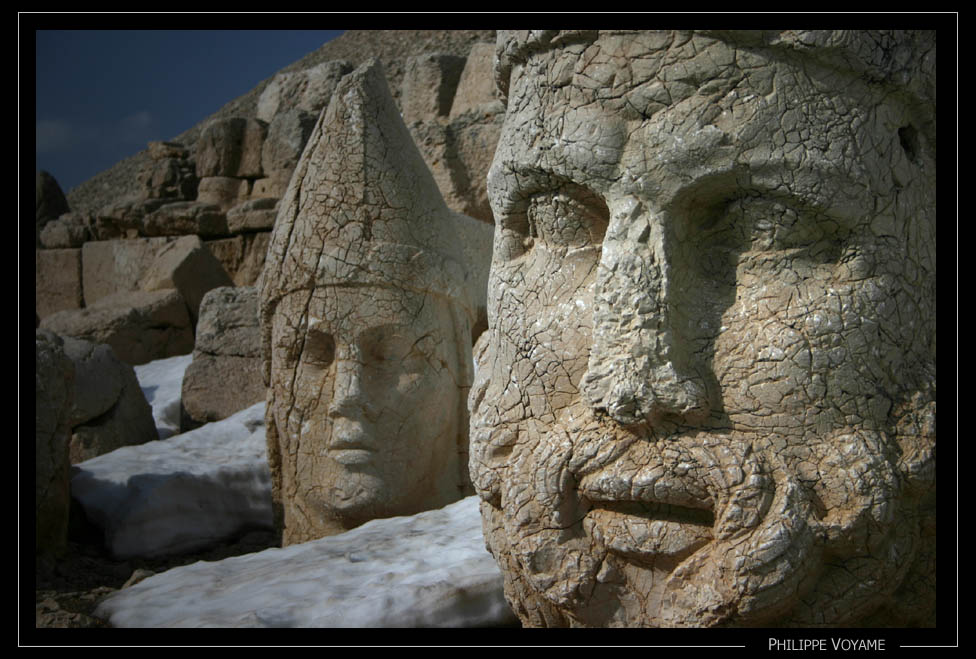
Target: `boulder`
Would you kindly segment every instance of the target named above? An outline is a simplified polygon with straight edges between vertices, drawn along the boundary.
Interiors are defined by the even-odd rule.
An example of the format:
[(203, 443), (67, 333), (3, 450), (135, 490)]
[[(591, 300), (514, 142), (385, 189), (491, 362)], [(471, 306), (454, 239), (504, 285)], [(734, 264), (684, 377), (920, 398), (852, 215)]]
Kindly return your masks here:
[(278, 199), (272, 198), (257, 198), (242, 203), (227, 211), (227, 218), (228, 230), (234, 234), (257, 231), (270, 231), (273, 227), (277, 213)]
[(38, 240), (41, 229), (49, 222), (68, 212), (70, 208), (63, 192), (54, 177), (46, 171), (38, 170), (36, 174), (35, 189), (35, 203), (36, 241)]
[(241, 117), (231, 117), (213, 121), (204, 128), (196, 144), (196, 173), (199, 178), (218, 176), (242, 178), (258, 178), (262, 177), (261, 164), (261, 151), (267, 131), (267, 123), (258, 119)]
[(279, 114), (296, 109), (317, 116), (327, 105), (337, 84), (345, 74), (353, 70), (351, 63), (341, 60), (330, 60), (304, 70), (277, 74), (267, 85), (257, 101), (256, 117), (271, 124)]
[(266, 198), (268, 197), (278, 199), (282, 198), (287, 188), (288, 181), (283, 178), (278, 178), (267, 177), (253, 180), (249, 197), (251, 199)]
[(458, 82), (465, 67), (465, 58), (454, 55), (438, 53), (428, 53), (408, 58), (404, 73), (400, 101), (404, 122), (408, 125), (416, 121), (428, 121), (438, 117), (447, 117), (450, 113)]
[(70, 437), (69, 417), (74, 391), (74, 363), (64, 354), (63, 339), (53, 332), (38, 329), (35, 333), (35, 551), (39, 554), (57, 555), (66, 548), (70, 499), (69, 474), (70, 467), (68, 450)]
[(168, 157), (170, 158), (154, 159), (140, 172), (139, 181), (142, 186), (142, 194), (147, 199), (190, 200), (196, 198), (198, 179), (193, 162), (184, 158)]
[(80, 247), (87, 241), (92, 239), (91, 227), (94, 223), (94, 216), (86, 213), (67, 212), (56, 219), (47, 222), (40, 232), (39, 239), (42, 246), (48, 249), (54, 249)]
[(295, 108), (279, 112), (269, 126), (267, 135), (262, 150), (262, 168), (266, 177), (270, 179), (275, 190), (281, 190), (277, 196), (282, 196), (317, 121), (317, 115), (300, 109)]
[(196, 325), (200, 303), (207, 292), (214, 288), (234, 285), (221, 264), (205, 246), (197, 235), (188, 235), (164, 245), (156, 253), (155, 258), (144, 273), (139, 282), (139, 288), (144, 291), (154, 291), (176, 288), (186, 303), (192, 322)]
[(247, 179), (222, 176), (211, 176), (200, 179), (198, 187), (196, 200), (198, 203), (214, 205), (225, 211), (248, 198), (251, 185)]
[(190, 151), (185, 145), (176, 142), (160, 141), (149, 141), (147, 150), (151, 159), (157, 161), (172, 159), (187, 160), (190, 156)]
[(35, 308), (37, 315), (42, 318), (58, 311), (76, 309), (83, 307), (82, 278), (82, 249), (46, 249), (35, 251)]
[(165, 204), (146, 216), (142, 223), (142, 236), (183, 236), (192, 234), (209, 237), (223, 236), (228, 235), (226, 217), (220, 205), (199, 201), (185, 201)]
[(142, 229), (143, 221), (146, 216), (172, 200), (162, 199), (142, 199), (116, 202), (103, 207), (95, 213), (94, 221), (90, 228), (94, 240), (133, 239), (145, 234)]
[(236, 286), (249, 286), (255, 284), (264, 266), (270, 240), (271, 231), (260, 231), (262, 232), (240, 234), (232, 238), (207, 241), (206, 246), (222, 264)]
[[(492, 224), (494, 221), (487, 195), (487, 177), (504, 118), (503, 107), (499, 104), (480, 106), (486, 113), (467, 112), (449, 122), (441, 121), (416, 122), (409, 125), (409, 130), (449, 207), (453, 210)], [(495, 114), (486, 112), (496, 110)]]
[[(497, 92), (494, 79), (494, 69), (495, 43), (475, 43), (470, 51), (456, 87), (456, 92), (453, 96), (453, 102), (450, 109), (450, 115), (452, 119), (472, 110), (480, 111), (485, 104), (493, 106), (500, 102)], [(492, 115), (499, 110), (491, 110)]]
[(201, 304), (193, 358), (184, 375), (182, 389), (183, 421), (181, 425), (184, 431), (209, 422), (220, 420), (265, 399), (266, 391), (262, 373), (262, 352), (260, 331), (258, 322), (257, 289), (253, 287), (223, 287), (208, 291)]
[(57, 312), (41, 320), (41, 328), (64, 335), (110, 345), (121, 360), (134, 365), (192, 352), (194, 340), (191, 322), (187, 306), (179, 292), (174, 289), (152, 291), (127, 291), (106, 296), (83, 309)]
[(69, 414), (69, 423), (72, 432), (69, 449), (70, 462), (74, 464), (109, 452), (122, 446), (139, 444), (159, 439), (152, 412), (143, 394), (132, 366), (121, 361), (110, 346), (65, 336), (63, 340), (64, 352), (74, 363), (75, 372), (73, 401)]
[(122, 292), (135, 290), (147, 268), (154, 260), (158, 251), (174, 239), (167, 237), (98, 241), (85, 243), (82, 248), (82, 282), (84, 303), (87, 307), (107, 296)]

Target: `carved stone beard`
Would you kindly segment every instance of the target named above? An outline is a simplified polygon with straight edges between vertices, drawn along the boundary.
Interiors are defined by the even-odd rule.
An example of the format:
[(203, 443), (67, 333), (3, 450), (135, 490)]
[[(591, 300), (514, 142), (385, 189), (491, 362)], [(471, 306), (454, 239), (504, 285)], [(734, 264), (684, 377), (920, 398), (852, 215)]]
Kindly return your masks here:
[(820, 465), (819, 474), (805, 473), (803, 465), (782, 463), (772, 449), (772, 438), (703, 431), (660, 437), (645, 426), (624, 428), (597, 416), (580, 402), (565, 409), (551, 429), (529, 420), (512, 433), (512, 426), (490, 423), (475, 410), (472, 458), (498, 467), (477, 480), (489, 549), (503, 565), (508, 598), (527, 626), (626, 626), (697, 627), (720, 626), (831, 626), (854, 624), (880, 607), (901, 582), (918, 549), (918, 524), (898, 508), (900, 485), (885, 437), (876, 433), (836, 433), (816, 448), (810, 462)]

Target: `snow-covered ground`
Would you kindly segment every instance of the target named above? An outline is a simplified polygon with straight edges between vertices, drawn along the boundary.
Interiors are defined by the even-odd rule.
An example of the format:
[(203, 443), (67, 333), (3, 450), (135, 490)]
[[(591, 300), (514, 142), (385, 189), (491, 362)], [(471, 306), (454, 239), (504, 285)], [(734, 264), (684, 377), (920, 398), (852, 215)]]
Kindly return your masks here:
[(265, 442), (264, 417), (265, 403), (261, 402), (225, 419), (167, 439), (124, 447), (78, 464), (71, 482), (72, 496), (82, 505), (88, 518), (103, 530), (107, 547), (117, 557), (152, 556), (187, 552), (213, 545), (251, 528), (272, 528), (271, 485)]
[[(452, 627), (513, 625), (517, 621), (503, 598), (501, 573), (484, 545), (477, 497), (471, 497), (441, 509), (412, 516), (373, 521), (345, 533), (298, 545), (172, 569), (115, 593), (98, 606), (97, 614), (118, 627)], [(247, 527), (271, 527), (270, 476), (266, 460), (263, 402), (223, 420), (178, 435), (182, 375), (191, 358), (186, 355), (135, 367), (163, 440), (126, 447), (76, 465), (71, 491), (90, 519), (104, 530), (109, 548), (118, 556), (148, 556), (191, 550), (237, 534)]]
[(192, 355), (182, 355), (134, 366), (136, 375), (145, 396), (152, 409), (160, 440), (180, 433), (180, 416), (181, 392), (183, 375), (192, 360)]
[(211, 562), (200, 562), (170, 570), (115, 593), (100, 604), (95, 613), (118, 627), (459, 627), (509, 625), (516, 621), (503, 596), (500, 571), (484, 546), (477, 497), (469, 497), (444, 508), (407, 517), (374, 520), (348, 532), (297, 545)]

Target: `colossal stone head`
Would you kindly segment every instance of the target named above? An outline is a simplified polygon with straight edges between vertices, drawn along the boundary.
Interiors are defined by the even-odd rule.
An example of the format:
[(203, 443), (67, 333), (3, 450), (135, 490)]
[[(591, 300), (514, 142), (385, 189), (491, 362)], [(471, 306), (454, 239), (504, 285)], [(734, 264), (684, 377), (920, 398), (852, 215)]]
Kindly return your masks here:
[(471, 491), (467, 471), (467, 394), (470, 387), (472, 306), (450, 213), (399, 116), (378, 63), (370, 62), (343, 78), (310, 139), (280, 207), (260, 288), (266, 378), (268, 382), (267, 433), (277, 522), (285, 545), (338, 533), (375, 518), (409, 514), (446, 505)]
[(489, 328), (478, 347), (479, 370), (471, 395), (471, 475), (481, 502), (487, 544), (505, 574), (506, 595), (526, 626), (752, 626), (935, 625), (935, 404), (936, 396), (935, 33), (829, 32), (530, 32), (498, 33), (497, 83), (507, 95), (507, 116), (488, 182), (496, 229), (489, 289)]

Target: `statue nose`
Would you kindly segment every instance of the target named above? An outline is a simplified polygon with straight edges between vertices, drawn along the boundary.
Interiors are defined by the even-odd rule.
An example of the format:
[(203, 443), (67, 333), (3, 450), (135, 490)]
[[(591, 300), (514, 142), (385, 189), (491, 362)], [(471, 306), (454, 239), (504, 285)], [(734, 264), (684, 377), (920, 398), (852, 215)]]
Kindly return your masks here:
[(672, 325), (672, 310), (676, 301), (671, 278), (672, 250), (665, 224), (636, 199), (627, 199), (612, 208), (610, 221), (603, 245), (595, 292), (593, 336), (587, 371), (580, 382), (583, 394), (591, 406), (607, 413), (620, 424), (628, 425), (644, 421), (652, 422), (663, 416), (677, 416), (687, 421), (695, 421), (708, 415), (709, 406), (703, 381), (691, 368), (681, 337)]
[(329, 404), (328, 413), (331, 418), (344, 417), (358, 417), (369, 414), (371, 410), (370, 402), (363, 389), (364, 366), (356, 354), (336, 358), (335, 381), (332, 398)]

